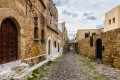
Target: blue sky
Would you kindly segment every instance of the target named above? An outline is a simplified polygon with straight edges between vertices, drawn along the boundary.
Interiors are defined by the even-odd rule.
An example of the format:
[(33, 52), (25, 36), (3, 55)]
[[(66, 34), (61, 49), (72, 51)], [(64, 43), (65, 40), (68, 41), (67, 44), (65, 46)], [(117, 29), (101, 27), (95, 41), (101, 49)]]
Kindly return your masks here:
[(58, 13), (59, 17), (59, 23), (64, 22), (66, 22), (66, 26), (68, 31), (68, 35), (70, 39), (72, 39), (74, 34), (76, 33), (78, 29), (92, 29), (101, 28), (103, 27), (103, 23), (105, 19), (105, 13), (112, 9), (113, 8), (118, 5), (120, 5), (120, 0), (53, 0), (57, 7), (59, 14)]

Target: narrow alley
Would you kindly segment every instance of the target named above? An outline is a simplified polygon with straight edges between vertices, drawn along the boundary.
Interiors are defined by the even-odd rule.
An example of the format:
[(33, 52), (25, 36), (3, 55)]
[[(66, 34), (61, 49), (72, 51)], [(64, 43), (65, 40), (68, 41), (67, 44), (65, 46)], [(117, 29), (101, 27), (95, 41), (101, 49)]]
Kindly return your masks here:
[(33, 75), (34, 77), (27, 79), (29, 80), (33, 79), (38, 80), (120, 80), (120, 76), (119, 71), (114, 68), (106, 66), (107, 65), (101, 64), (91, 59), (85, 57), (79, 54), (76, 54), (76, 53), (73, 49), (71, 50), (67, 53), (53, 61), (49, 62), (41, 67), (33, 71)]

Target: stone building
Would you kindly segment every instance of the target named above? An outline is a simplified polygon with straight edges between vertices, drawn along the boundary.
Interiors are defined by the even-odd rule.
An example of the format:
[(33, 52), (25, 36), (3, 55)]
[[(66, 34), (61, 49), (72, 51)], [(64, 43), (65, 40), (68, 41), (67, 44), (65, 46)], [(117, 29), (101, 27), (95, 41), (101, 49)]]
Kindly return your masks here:
[(46, 0), (48, 4), (46, 5), (48, 5), (47, 14), (48, 15), (46, 15), (48, 19), (47, 22), (47, 26), (45, 30), (46, 30), (46, 36), (45, 34), (46, 37), (45, 38), (47, 39), (46, 46), (46, 51), (47, 57), (48, 59), (58, 54), (59, 53), (58, 48), (59, 48), (61, 43), (60, 44), (60, 39), (58, 37), (59, 33), (58, 32), (58, 12), (56, 7), (53, 1), (51, 0)]
[(120, 14), (119, 16), (120, 12), (120, 5), (117, 6), (105, 14), (104, 28), (104, 32), (109, 31), (115, 29), (120, 28)]
[(75, 47), (75, 43), (74, 39), (70, 39), (69, 41), (69, 45), (72, 49), (73, 48)]
[(62, 41), (63, 39), (62, 44), (63, 48), (63, 52), (67, 52), (69, 47), (69, 39), (67, 35), (67, 30), (65, 24), (65, 22), (61, 23), (59, 23), (58, 27), (61, 31), (63, 36)]
[[(19, 79), (17, 78), (21, 77), (21, 72), (25, 74), (26, 70), (35, 65), (46, 59), (50, 59), (55, 57), (55, 55), (62, 53), (62, 48), (61, 51), (58, 51), (58, 47), (60, 43), (61, 44), (62, 41), (58, 38), (59, 34), (58, 29), (58, 12), (56, 7), (52, 0), (8, 0), (1, 0), (0, 3), (0, 79), (10, 79), (13, 75), (15, 79)], [(23, 75), (22, 78), (24, 77)]]
[(101, 34), (89, 37), (89, 38), (82, 39), (78, 41), (78, 49), (77, 49), (79, 53), (80, 54), (81, 54), (88, 57), (101, 61), (103, 63), (116, 68), (120, 69), (120, 26), (119, 28), (120, 22), (119, 18), (120, 16), (119, 17), (120, 9), (120, 5), (107, 12), (105, 16), (104, 26), (104, 30), (102, 29), (104, 32), (101, 33)]
[(75, 44), (76, 42), (77, 36), (77, 32), (73, 37)]
[(104, 64), (106, 64), (113, 67), (113, 66), (119, 69), (120, 69), (120, 47), (119, 49), (120, 43), (120, 33), (119, 35), (120, 31), (120, 27), (119, 29), (117, 29), (105, 32), (99, 35), (96, 35), (89, 38), (83, 39), (78, 41), (78, 50), (79, 54), (81, 54), (90, 58), (92, 58), (100, 61)]
[(100, 34), (103, 32), (102, 29), (79, 29), (75, 35), (75, 41), (78, 42), (78, 41), (89, 37), (92, 36)]
[(58, 52), (63, 52), (63, 35), (60, 29), (58, 27), (58, 34), (59, 32), (58, 37), (59, 42), (58, 45)]

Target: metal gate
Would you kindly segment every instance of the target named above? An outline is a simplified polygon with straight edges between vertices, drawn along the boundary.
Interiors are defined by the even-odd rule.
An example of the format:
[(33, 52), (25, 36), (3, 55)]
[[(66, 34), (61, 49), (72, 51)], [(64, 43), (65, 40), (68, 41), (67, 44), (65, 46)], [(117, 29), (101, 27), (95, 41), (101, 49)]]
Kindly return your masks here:
[(17, 60), (18, 46), (17, 42), (18, 43), (17, 29), (14, 23), (9, 19), (5, 19), (2, 23), (0, 29), (0, 64), (6, 63), (9, 62), (16, 60)]
[(96, 43), (97, 53), (96, 58), (102, 60), (102, 43), (101, 39), (98, 39)]

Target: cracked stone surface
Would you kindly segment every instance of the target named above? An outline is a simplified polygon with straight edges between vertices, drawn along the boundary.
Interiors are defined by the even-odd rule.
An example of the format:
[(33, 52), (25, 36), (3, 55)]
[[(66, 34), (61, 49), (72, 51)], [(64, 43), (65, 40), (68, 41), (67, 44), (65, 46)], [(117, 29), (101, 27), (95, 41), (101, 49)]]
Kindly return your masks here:
[(58, 59), (56, 59), (54, 64), (49, 66), (46, 66), (45, 69), (46, 71), (41, 72), (44, 77), (37, 79), (40, 80), (120, 80), (120, 72), (114, 68), (107, 66), (103, 64), (100, 64), (93, 60), (85, 57), (81, 55), (77, 54), (76, 54), (74, 50), (71, 50), (71, 51), (67, 53)]

